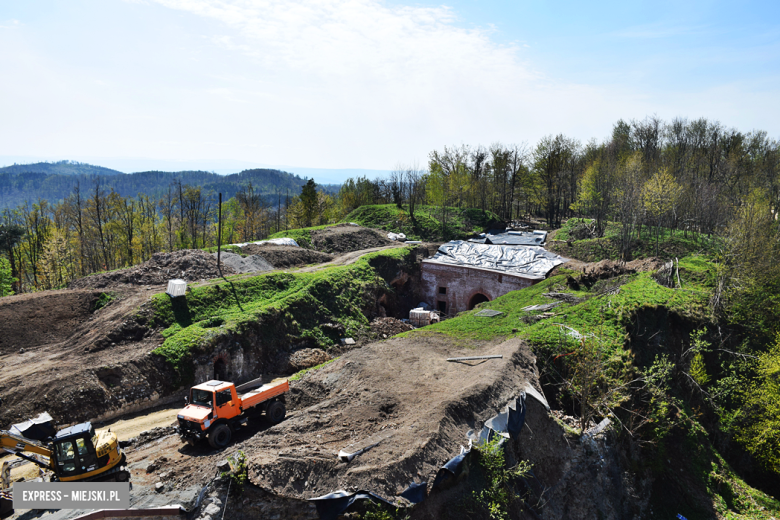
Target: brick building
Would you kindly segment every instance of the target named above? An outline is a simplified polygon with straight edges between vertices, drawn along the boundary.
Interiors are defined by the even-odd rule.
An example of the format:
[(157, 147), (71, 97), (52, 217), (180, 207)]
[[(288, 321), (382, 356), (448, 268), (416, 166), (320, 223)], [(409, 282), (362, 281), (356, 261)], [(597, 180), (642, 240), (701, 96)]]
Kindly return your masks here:
[(421, 271), (421, 299), (434, 309), (448, 315), (454, 315), (460, 312), (473, 309), (477, 304), (492, 300), (511, 291), (526, 288), (544, 279), (552, 268), (564, 262), (562, 258), (539, 248), (523, 248), (498, 245), (470, 244), (458, 240), (442, 245), (434, 258), (423, 260)]

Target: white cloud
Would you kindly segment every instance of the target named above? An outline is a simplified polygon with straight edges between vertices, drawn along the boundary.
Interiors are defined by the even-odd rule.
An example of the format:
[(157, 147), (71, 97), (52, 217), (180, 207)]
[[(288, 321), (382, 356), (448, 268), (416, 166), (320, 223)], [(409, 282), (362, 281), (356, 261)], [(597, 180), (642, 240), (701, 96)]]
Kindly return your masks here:
[[(157, 4), (220, 23), (206, 37), (216, 46), (241, 58), (242, 77), (229, 87), (207, 89), (209, 95), (230, 103), (245, 116), (253, 115), (276, 126), (274, 137), (256, 130), (257, 138), (295, 139), (306, 144), (307, 157), (288, 157), (301, 149), (300, 143), (279, 142), (276, 161), (301, 161), (310, 166), (390, 167), (399, 160), (425, 157), (428, 150), (449, 143), (535, 140), (543, 134), (563, 131), (583, 138), (592, 136), (595, 129), (626, 114), (619, 108), (635, 102), (634, 95), (584, 85), (562, 84), (536, 70), (523, 56), (528, 44), (498, 44), (492, 27), (469, 29), (458, 26), (456, 13), (449, 7), (392, 6), (376, 0), (232, 0), (155, 0)], [(601, 111), (598, 121), (590, 115), (595, 110)]]

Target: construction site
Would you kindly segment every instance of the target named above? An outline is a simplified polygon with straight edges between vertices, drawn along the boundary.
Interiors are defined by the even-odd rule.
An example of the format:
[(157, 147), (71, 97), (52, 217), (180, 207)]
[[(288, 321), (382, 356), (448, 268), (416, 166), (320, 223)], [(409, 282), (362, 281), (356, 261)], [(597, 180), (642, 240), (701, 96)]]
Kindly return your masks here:
[[(514, 484), (517, 494), (507, 505), (509, 518), (645, 518), (653, 480), (630, 470), (630, 457), (612, 443), (610, 419), (594, 417), (585, 424), (547, 396), (530, 338), (545, 322), (557, 331), (576, 330), (576, 322), (566, 321), (567, 309), (613, 295), (639, 273), (661, 270), (666, 263), (652, 259), (627, 264), (582, 262), (546, 251), (547, 232), (486, 231), (469, 241), (408, 244), (384, 232), (345, 223), (314, 232), (308, 248), (289, 242), (239, 244), (217, 254), (194, 249), (160, 254), (132, 268), (80, 278), (65, 289), (12, 296), (0, 299), (0, 428), (16, 436), (4, 446), (4, 493), (17, 481), (51, 478), (51, 471), (17, 455), (36, 445), (42, 462), (44, 440), (21, 447), (19, 439), (36, 424), (55, 424), (61, 441), (63, 429), (88, 423), (99, 432), (110, 430), (123, 460), (115, 463), (131, 482), (131, 511), (8, 510), (9, 518), (46, 519), (125, 517), (315, 519), (358, 518), (376, 506), (411, 519), (487, 517), (472, 497), (485, 478), (476, 446), (500, 439), (509, 467), (524, 461), (533, 468)], [(505, 295), (521, 293), (522, 309)]]

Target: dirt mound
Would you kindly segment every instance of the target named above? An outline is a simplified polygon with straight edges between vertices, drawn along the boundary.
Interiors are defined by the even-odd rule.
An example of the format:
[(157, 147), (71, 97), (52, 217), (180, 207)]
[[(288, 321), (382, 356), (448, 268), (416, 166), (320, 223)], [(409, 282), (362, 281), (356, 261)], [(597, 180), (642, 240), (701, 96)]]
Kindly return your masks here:
[[(520, 392), (527, 382), (536, 380), (533, 356), (528, 348), (518, 339), (470, 349), (453, 345), (455, 341), (449, 338), (427, 336), (398, 338), (371, 344), (349, 352), (323, 368), (306, 373), (301, 380), (293, 383), (298, 398), (287, 400), (292, 412), (287, 420), (254, 436), (240, 447), (250, 460), (250, 480), (261, 487), (286, 497), (310, 498), (341, 489), (369, 489), (386, 496), (398, 495), (410, 482), (431, 479), (440, 467), (459, 452), (461, 446), (467, 442), (466, 433), (496, 413)], [(464, 353), (502, 354), (503, 358), (484, 363), (449, 363), (445, 358)], [(342, 449), (351, 453), (375, 443), (380, 443), (347, 464), (339, 460), (337, 453)]]
[(327, 262), (333, 259), (332, 255), (318, 251), (292, 246), (283, 246), (268, 244), (261, 245), (255, 244), (251, 244), (242, 248), (242, 252), (246, 254), (258, 256), (264, 259), (275, 268), (284, 268), (316, 264)]
[(317, 366), (330, 360), (331, 356), (321, 349), (315, 348), (307, 348), (305, 349), (299, 350), (290, 355), (288, 369), (290, 373)]
[(414, 329), (411, 325), (395, 318), (389, 317), (377, 318), (370, 323), (370, 329), (372, 333), (376, 335), (377, 339), (383, 339)]
[(70, 336), (78, 326), (91, 318), (102, 293), (97, 291), (52, 291), (52, 292), (24, 294), (2, 298), (0, 302), (0, 353), (4, 354), (14, 352), (34, 350), (45, 344), (62, 342)]
[(610, 260), (604, 260), (594, 263), (585, 265), (582, 269), (583, 272), (578, 281), (588, 287), (592, 287), (597, 281), (616, 277), (627, 274), (633, 274), (639, 272), (654, 271), (664, 266), (664, 262), (656, 258), (649, 258), (631, 261), (625, 264)]
[(312, 242), (314, 249), (328, 253), (340, 253), (356, 251), (364, 249), (389, 245), (394, 242), (387, 238), (385, 233), (373, 229), (347, 224), (340, 224), (338, 225), (329, 227), (311, 232)]
[[(220, 259), (224, 267), (227, 266), (237, 273), (244, 273), (261, 272), (273, 270), (274, 266), (272, 265), (262, 257), (258, 255), (252, 255), (245, 257), (234, 253), (226, 252), (222, 252)], [(212, 256), (216, 259), (218, 254), (213, 252)]]
[[(177, 278), (189, 281), (195, 281), (211, 279), (220, 276), (217, 266), (216, 258), (201, 250), (182, 250), (169, 253), (155, 253), (150, 260), (130, 268), (88, 276), (74, 281), (69, 284), (69, 289), (106, 288), (121, 285), (158, 285), (167, 284), (168, 280)], [(226, 266), (222, 268), (224, 274), (235, 274), (232, 268)]]

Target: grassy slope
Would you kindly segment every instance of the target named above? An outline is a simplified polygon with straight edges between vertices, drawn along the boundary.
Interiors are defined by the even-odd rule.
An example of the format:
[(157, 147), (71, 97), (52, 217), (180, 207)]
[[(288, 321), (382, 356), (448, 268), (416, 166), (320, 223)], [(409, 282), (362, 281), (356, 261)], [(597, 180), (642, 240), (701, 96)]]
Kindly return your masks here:
[[(343, 223), (352, 222), (365, 227), (395, 232), (402, 232), (411, 240), (428, 240), (435, 241), (466, 238), (502, 223), (493, 212), (483, 212), (478, 209), (467, 209), (449, 208), (448, 224), (446, 237), (443, 233), (442, 225), (439, 219), (439, 208), (431, 206), (418, 206), (415, 211), (415, 222), (412, 221), (406, 209), (400, 209), (392, 204), (386, 205), (368, 205), (357, 208), (344, 218)], [(311, 231), (329, 227), (329, 225), (323, 225), (277, 232), (268, 238), (282, 238), (289, 237), (295, 239), (301, 247), (312, 248)]]
[(391, 203), (387, 205), (374, 205), (360, 206), (344, 218), (345, 222), (354, 222), (364, 226), (406, 234), (409, 239), (418, 240), (427, 240), (462, 239), (500, 224), (499, 218), (491, 212), (483, 212), (478, 209), (468, 209), (448, 208), (448, 213), (446, 235), (442, 231), (440, 208), (432, 206), (419, 206), (415, 208), (415, 222), (412, 221), (407, 209), (401, 209)]
[[(590, 334), (600, 339), (604, 355), (620, 362), (631, 362), (633, 357), (627, 345), (629, 325), (632, 317), (641, 311), (664, 308), (693, 322), (704, 323), (710, 320), (708, 302), (713, 283), (712, 265), (706, 257), (697, 254), (680, 259), (680, 273), (684, 289), (670, 289), (657, 284), (649, 273), (626, 276), (618, 294), (601, 294), (606, 282), (601, 282), (588, 291), (571, 291), (566, 284), (566, 273), (550, 278), (524, 290), (512, 292), (479, 306), (503, 312), (499, 317), (476, 317), (479, 308), (463, 313), (452, 319), (404, 334), (446, 334), (468, 345), (469, 340), (485, 340), (521, 336), (527, 340), (539, 358), (538, 364), (550, 363), (556, 355), (569, 353), (574, 347), (567, 326), (584, 335)], [(645, 461), (655, 472), (658, 482), (674, 482), (683, 487), (692, 481), (711, 498), (712, 508), (725, 518), (771, 518), (780, 512), (780, 502), (751, 487), (739, 478), (711, 444), (707, 432), (693, 419), (688, 430), (675, 437), (675, 454), (661, 450), (654, 455), (664, 461)], [(522, 308), (531, 305), (549, 303), (553, 300), (541, 295), (546, 292), (567, 292), (586, 299), (578, 304), (562, 304), (552, 310), (557, 315), (529, 325), (519, 318), (536, 312), (523, 312)], [(655, 513), (676, 516), (675, 508), (690, 520), (708, 517), (711, 511), (703, 510), (699, 505), (668, 502), (664, 490), (655, 492), (651, 502)], [(683, 477), (663, 464), (667, 456), (681, 460), (688, 468)]]
[(310, 273), (289, 273), (279, 272), (247, 278), (234, 277), (231, 282), (191, 288), (185, 298), (171, 299), (165, 293), (153, 296), (154, 324), (165, 327), (162, 333), (165, 338), (163, 344), (154, 351), (170, 363), (185, 382), (191, 375), (191, 357), (213, 347), (228, 337), (239, 337), (253, 330), (259, 332), (265, 343), (281, 345), (306, 339), (326, 349), (339, 340), (333, 329), (321, 327), (326, 322), (343, 324), (348, 336), (369, 325), (364, 310), (374, 289), (388, 287), (381, 275), (392, 276), (403, 265), (411, 266), (413, 255), (410, 248), (398, 248), (369, 254), (349, 266), (334, 266)]
[[(549, 249), (562, 255), (590, 262), (605, 259), (619, 260), (620, 256), (620, 235), (621, 227), (619, 223), (610, 222), (606, 225), (604, 236), (600, 238), (577, 240), (573, 240), (571, 235), (575, 228), (585, 222), (592, 222), (591, 220), (574, 218), (568, 220), (561, 229), (557, 230), (549, 244)], [(633, 241), (632, 258), (644, 258), (658, 256), (666, 259), (685, 256), (692, 253), (709, 254), (713, 253), (717, 247), (717, 240), (693, 232), (671, 231), (663, 228), (659, 240), (658, 255), (656, 255), (655, 229), (644, 228), (641, 237)]]

